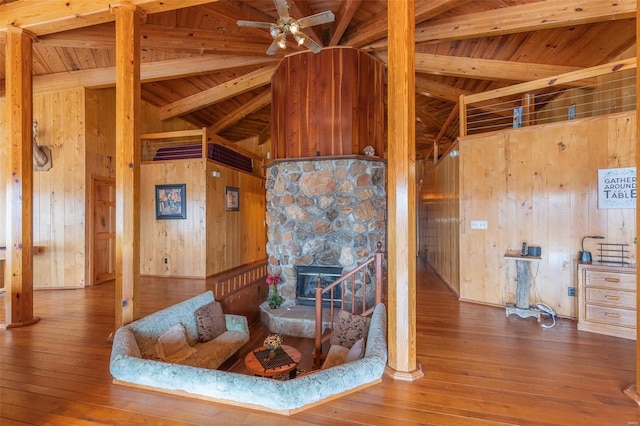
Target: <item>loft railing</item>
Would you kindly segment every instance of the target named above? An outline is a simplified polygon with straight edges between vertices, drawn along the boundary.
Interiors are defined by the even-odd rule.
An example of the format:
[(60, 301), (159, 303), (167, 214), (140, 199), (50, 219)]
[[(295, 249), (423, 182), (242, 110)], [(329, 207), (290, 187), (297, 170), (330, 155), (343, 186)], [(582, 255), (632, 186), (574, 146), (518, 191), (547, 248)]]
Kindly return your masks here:
[[(581, 116), (597, 115), (629, 109), (635, 109), (635, 75), (627, 76), (621, 72), (636, 69), (636, 58), (634, 57), (554, 76), (518, 84), (472, 95), (461, 95), (458, 105), (459, 111), (460, 136), (471, 134), (544, 123), (550, 121), (557, 121), (577, 118)], [(562, 114), (544, 109), (564, 94), (577, 92), (589, 93), (581, 102), (576, 101), (576, 96), (571, 97), (572, 103), (562, 107)], [(597, 78), (614, 73), (620, 76), (607, 80)], [(474, 109), (469, 107), (475, 103)], [(580, 109), (584, 111), (582, 115)]]
[(636, 88), (635, 73), (630, 72), (636, 68), (636, 58), (628, 58), (593, 67), (471, 95), (461, 95), (434, 141), (433, 147), (423, 154), (425, 162), (432, 157), (434, 165), (460, 136), (561, 121), (632, 110), (636, 108)]
[[(264, 160), (262, 156), (240, 147), (214, 134), (208, 132), (206, 127), (200, 129), (172, 131), (142, 134), (140, 138), (141, 144), (141, 162), (164, 161), (171, 161), (179, 159), (185, 159), (200, 158), (212, 160), (251, 174), (262, 177)], [(156, 153), (166, 151), (166, 158), (156, 158)]]
[[(344, 306), (348, 306), (351, 313), (363, 316), (371, 315), (376, 305), (382, 301), (382, 292), (385, 276), (383, 272), (383, 266), (384, 254), (381, 250), (382, 244), (378, 241), (376, 253), (356, 268), (346, 273), (326, 287), (322, 288), (322, 279), (318, 277), (315, 292), (315, 335), (314, 368), (320, 368), (324, 356), (322, 352), (322, 345), (329, 340), (334, 328), (334, 322), (335, 304), (337, 288), (341, 288), (340, 309), (347, 310)], [(367, 305), (367, 281), (368, 273), (373, 269), (375, 277), (375, 292), (373, 305)], [(323, 335), (323, 302), (327, 302), (329, 313), (329, 332)], [(356, 294), (356, 286), (360, 282), (362, 290), (360, 294)], [(345, 297), (347, 287), (351, 290), (350, 296)]]

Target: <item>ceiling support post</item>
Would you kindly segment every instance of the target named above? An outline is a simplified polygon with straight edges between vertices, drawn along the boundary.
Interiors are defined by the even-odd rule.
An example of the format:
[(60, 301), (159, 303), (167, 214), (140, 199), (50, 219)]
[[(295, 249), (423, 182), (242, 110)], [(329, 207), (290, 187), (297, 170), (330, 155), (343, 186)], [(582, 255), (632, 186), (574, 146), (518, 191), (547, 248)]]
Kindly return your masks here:
[(8, 143), (5, 162), (6, 182), (6, 237), (7, 241), (5, 273), (6, 303), (6, 323), (2, 327), (11, 328), (24, 326), (36, 323), (40, 319), (33, 316), (33, 150), (33, 129), (32, 47), (34, 36), (21, 28), (11, 28), (6, 31), (6, 69), (7, 129)]
[[(638, 386), (640, 382), (640, 340), (636, 334), (636, 365), (635, 382), (626, 387), (623, 392), (640, 406), (640, 394)], [(640, 140), (640, 109), (636, 109), (636, 139), (635, 144), (637, 148), (637, 141)], [(636, 67), (636, 93), (639, 93), (640, 89), (640, 67)], [(640, 35), (640, 21), (638, 21), (640, 13), (636, 10), (636, 41)], [(636, 274), (636, 300), (637, 306), (640, 306), (640, 293), (638, 290), (638, 274)], [(636, 231), (640, 220), (640, 211), (638, 208), (636, 198)], [(640, 152), (636, 147), (636, 154), (635, 161), (636, 165), (640, 165)], [(640, 330), (640, 316), (637, 316), (636, 321), (636, 330)], [(636, 259), (640, 254), (640, 244), (636, 244)], [(636, 44), (636, 59), (640, 53), (640, 45)]]
[(414, 43), (415, 21), (415, 0), (388, 0), (389, 57), (388, 64), (388, 229), (388, 251), (389, 359), (386, 373), (395, 379), (412, 381), (424, 376), (421, 368), (416, 362), (416, 196), (415, 167), (415, 47)]
[(140, 24), (144, 17), (137, 8), (127, 3), (121, 3), (111, 8), (116, 20), (116, 206), (116, 244), (115, 327), (117, 328), (136, 319), (139, 315), (140, 239), (140, 129), (141, 107), (140, 60)]

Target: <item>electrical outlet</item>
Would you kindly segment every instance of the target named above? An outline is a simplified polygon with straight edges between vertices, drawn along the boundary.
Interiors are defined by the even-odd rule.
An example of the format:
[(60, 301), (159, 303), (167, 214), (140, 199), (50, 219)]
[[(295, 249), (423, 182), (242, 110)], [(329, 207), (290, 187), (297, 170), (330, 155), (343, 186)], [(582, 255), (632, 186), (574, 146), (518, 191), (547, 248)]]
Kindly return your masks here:
[(488, 225), (487, 221), (479, 220), (474, 220), (476, 221), (471, 221), (471, 229), (488, 229)]
[(575, 297), (576, 295), (576, 288), (574, 287), (568, 287), (568, 296), (572, 296)]

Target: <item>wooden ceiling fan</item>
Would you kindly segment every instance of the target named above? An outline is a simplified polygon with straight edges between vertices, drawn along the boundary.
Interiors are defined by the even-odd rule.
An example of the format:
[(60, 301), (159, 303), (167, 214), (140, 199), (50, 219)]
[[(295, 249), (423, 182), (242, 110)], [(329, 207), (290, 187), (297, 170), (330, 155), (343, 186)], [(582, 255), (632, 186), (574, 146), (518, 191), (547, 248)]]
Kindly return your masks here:
[(289, 5), (287, 0), (273, 0), (279, 17), (276, 23), (237, 20), (237, 25), (243, 27), (268, 28), (273, 39), (272, 43), (266, 52), (269, 55), (274, 55), (278, 50), (286, 48), (287, 36), (290, 33), (299, 45), (304, 45), (314, 53), (320, 52), (322, 46), (303, 33), (301, 29), (334, 21), (336, 16), (330, 11), (322, 12), (298, 19), (293, 18), (289, 14)]

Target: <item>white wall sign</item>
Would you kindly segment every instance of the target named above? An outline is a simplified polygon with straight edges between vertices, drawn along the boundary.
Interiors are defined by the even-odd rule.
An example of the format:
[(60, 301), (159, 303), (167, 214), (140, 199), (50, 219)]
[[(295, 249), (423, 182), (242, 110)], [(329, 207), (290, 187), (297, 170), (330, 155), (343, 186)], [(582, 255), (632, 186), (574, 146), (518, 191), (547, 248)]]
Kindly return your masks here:
[(598, 209), (621, 208), (636, 208), (636, 202), (637, 187), (636, 178), (636, 167), (627, 167), (629, 168), (598, 169)]

